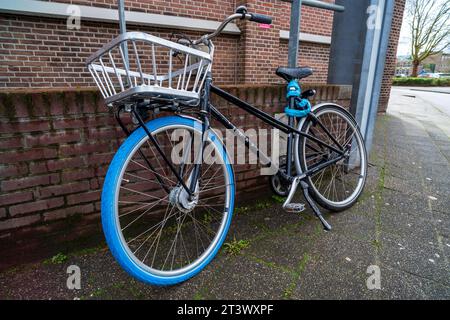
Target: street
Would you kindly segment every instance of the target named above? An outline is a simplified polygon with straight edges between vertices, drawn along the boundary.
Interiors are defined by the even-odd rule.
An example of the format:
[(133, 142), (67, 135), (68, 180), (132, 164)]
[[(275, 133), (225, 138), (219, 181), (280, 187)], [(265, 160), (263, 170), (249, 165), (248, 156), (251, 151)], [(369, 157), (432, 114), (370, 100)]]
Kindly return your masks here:
[(395, 100), (396, 103), (390, 105), (387, 112), (390, 114), (408, 114), (420, 120), (429, 121), (433, 123), (450, 137), (450, 87), (393, 87), (391, 93), (391, 100)]

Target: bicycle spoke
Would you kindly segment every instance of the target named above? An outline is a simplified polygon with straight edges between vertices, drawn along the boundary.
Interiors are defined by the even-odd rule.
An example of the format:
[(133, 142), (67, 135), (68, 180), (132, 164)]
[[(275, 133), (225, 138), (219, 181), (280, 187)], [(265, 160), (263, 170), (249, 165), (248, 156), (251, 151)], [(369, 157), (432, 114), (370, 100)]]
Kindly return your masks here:
[(167, 180), (173, 184), (175, 185), (177, 183), (167, 177), (160, 174), (155, 171), (152, 170), (146, 167), (134, 160), (130, 160), (134, 163), (140, 166), (157, 175), (162, 178)]
[[(125, 226), (122, 230), (123, 231), (129, 227), (131, 225), (138, 220), (143, 216), (157, 204), (158, 203), (158, 201), (155, 205), (147, 209), (140, 215), (131, 222)], [(159, 202), (164, 200), (166, 199), (160, 199), (160, 201)]]
[[(133, 177), (139, 179), (143, 181), (149, 182), (157, 185), (160, 185), (160, 183), (146, 178), (144, 178), (140, 176), (126, 172), (125, 175)], [(164, 186), (169, 187), (169, 186), (165, 184), (161, 184)], [(151, 171), (150, 169), (149, 171)]]

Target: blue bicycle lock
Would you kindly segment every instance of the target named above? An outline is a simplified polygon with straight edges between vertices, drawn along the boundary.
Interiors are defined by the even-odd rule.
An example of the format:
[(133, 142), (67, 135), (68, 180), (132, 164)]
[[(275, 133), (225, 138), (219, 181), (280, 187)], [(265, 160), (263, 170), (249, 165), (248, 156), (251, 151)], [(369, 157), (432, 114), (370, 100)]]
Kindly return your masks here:
[(311, 109), (311, 105), (308, 99), (300, 99), (301, 93), (301, 89), (297, 79), (293, 79), (288, 83), (287, 90), (287, 97), (288, 101), (291, 97), (295, 97), (295, 108), (293, 109), (289, 107), (289, 105), (285, 108), (285, 112), (288, 116), (293, 117), (304, 117), (310, 113)]

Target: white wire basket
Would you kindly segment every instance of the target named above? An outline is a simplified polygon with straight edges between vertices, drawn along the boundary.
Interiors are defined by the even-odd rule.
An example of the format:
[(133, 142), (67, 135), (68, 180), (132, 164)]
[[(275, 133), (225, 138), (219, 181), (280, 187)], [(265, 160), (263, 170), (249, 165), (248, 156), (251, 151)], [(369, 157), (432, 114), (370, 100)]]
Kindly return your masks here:
[(129, 32), (119, 36), (92, 55), (87, 61), (87, 67), (108, 106), (121, 105), (135, 102), (141, 99), (146, 99), (174, 101), (190, 105), (197, 105), (200, 100), (200, 95), (207, 73), (211, 70), (212, 58), (209, 53), (140, 32)]

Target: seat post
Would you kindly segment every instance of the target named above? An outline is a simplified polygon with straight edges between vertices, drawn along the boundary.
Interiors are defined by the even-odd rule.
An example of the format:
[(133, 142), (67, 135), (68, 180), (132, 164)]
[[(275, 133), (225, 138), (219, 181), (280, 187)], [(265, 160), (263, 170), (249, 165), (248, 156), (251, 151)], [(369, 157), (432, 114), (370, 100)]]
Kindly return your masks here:
[[(287, 85), (286, 96), (288, 100), (288, 109), (292, 110), (295, 109), (296, 99), (300, 97), (301, 93), (301, 90), (297, 79), (291, 79)], [(294, 136), (292, 132), (289, 132), (287, 139), (287, 155), (286, 172), (288, 176), (292, 176), (292, 168), (293, 152), (292, 154)], [(291, 114), (287, 113), (288, 117), (288, 125), (293, 128), (295, 124), (295, 117)]]
[[(293, 156), (292, 152), (293, 142), (293, 134), (292, 132), (288, 134), (287, 141), (287, 153), (286, 172), (288, 176), (292, 176), (292, 162)], [(292, 128), (295, 124), (295, 118), (291, 116), (288, 115), (288, 125)], [(289, 108), (293, 108), (295, 104), (295, 97), (289, 97)]]

